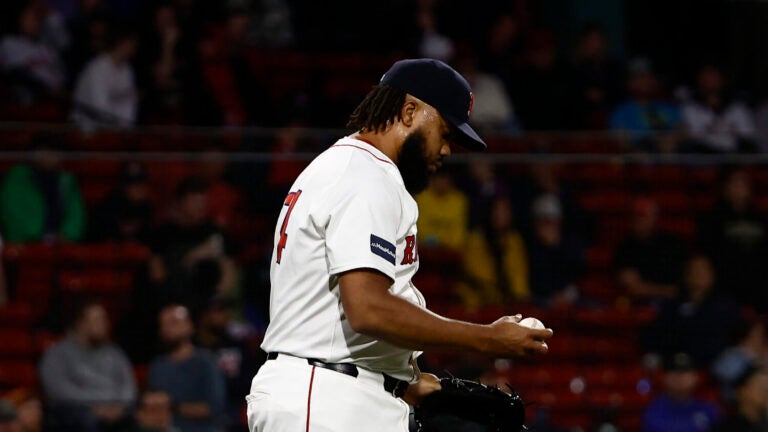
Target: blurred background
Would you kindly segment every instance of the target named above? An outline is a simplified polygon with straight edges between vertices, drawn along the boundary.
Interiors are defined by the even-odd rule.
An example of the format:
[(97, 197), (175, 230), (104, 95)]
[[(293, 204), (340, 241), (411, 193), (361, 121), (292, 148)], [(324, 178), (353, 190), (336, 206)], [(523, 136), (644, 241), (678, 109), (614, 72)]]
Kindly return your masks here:
[(258, 347), (268, 322), (269, 270), (275, 221), (291, 182), (310, 160), (344, 134), (348, 115), (396, 59), (427, 56), (447, 61), (466, 76), (476, 94), (472, 122), (489, 144), (488, 152), (476, 156), (459, 150), (418, 199), (420, 269), (415, 281), (436, 313), (483, 323), (512, 312), (537, 317), (555, 330), (549, 354), (533, 361), (503, 360), (459, 353), (423, 355), (423, 369), (515, 387), (530, 403), (527, 422), (538, 431), (765, 431), (768, 408), (765, 325), (768, 306), (768, 156), (768, 2), (756, 0), (681, 1), (587, 0), (399, 0), (386, 2), (283, 0), (12, 0), (0, 4), (0, 231), (0, 431), (244, 431), (244, 401), (253, 375), (266, 358)]

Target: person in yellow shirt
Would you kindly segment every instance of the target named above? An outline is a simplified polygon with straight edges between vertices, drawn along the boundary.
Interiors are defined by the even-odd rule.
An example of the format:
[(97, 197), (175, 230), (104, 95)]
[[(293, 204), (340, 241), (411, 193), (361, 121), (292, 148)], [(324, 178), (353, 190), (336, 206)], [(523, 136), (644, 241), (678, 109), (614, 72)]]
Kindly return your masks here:
[(471, 310), (487, 305), (503, 303), (513, 300), (527, 300), (530, 296), (528, 273), (528, 262), (524, 240), (513, 224), (513, 209), (507, 197), (496, 197), (492, 201), (484, 223), (469, 233), (463, 252), (463, 277), (456, 287), (456, 292), (466, 307)]
[(434, 176), (428, 188), (415, 198), (419, 209), (418, 239), (419, 245), (443, 247), (456, 251), (460, 251), (464, 248), (467, 232), (469, 207), (467, 198), (464, 193), (454, 187), (451, 176), (445, 172), (438, 172)]

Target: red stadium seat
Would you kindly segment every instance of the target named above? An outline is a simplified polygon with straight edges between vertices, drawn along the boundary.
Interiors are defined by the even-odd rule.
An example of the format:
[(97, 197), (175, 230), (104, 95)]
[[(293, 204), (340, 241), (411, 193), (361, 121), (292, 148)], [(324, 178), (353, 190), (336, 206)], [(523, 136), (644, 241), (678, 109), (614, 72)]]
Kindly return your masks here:
[(102, 243), (68, 244), (61, 247), (60, 252), (62, 261), (68, 266), (93, 268), (94, 266), (116, 268), (130, 268), (135, 267), (146, 260), (149, 256), (150, 252), (147, 247), (138, 243), (120, 243), (106, 242)]
[(632, 364), (625, 366), (615, 366), (608, 364), (604, 364), (591, 368), (587, 368), (584, 373), (584, 377), (586, 381), (587, 392), (616, 390), (621, 391), (636, 391), (639, 381), (646, 379), (646, 374), (641, 365), (637, 364)]
[(2, 135), (3, 143), (3, 149), (8, 151), (11, 150), (23, 150), (28, 149), (33, 133), (27, 130), (5, 130)]
[(68, 142), (71, 147), (76, 150), (96, 151), (123, 150), (126, 135), (120, 133), (108, 131), (101, 131), (99, 132), (86, 134), (78, 133), (68, 135)]
[(578, 285), (581, 296), (587, 299), (599, 302), (603, 304), (612, 304), (618, 298), (621, 293), (619, 288), (615, 283), (610, 271), (593, 271), (586, 274), (582, 279)]
[(526, 399), (535, 404), (545, 406), (556, 408), (561, 411), (571, 411), (582, 410), (585, 406), (585, 400), (583, 396), (574, 393), (567, 389), (563, 390), (546, 390), (541, 392), (533, 391), (526, 395)]
[(39, 315), (35, 313), (35, 312), (28, 301), (20, 301), (16, 300), (10, 302), (0, 309), (0, 327), (28, 328), (35, 322)]
[(558, 364), (522, 364), (516, 364), (511, 367), (508, 373), (511, 385), (527, 389), (543, 389), (561, 392), (570, 391), (569, 387), (573, 379), (581, 375), (578, 367), (573, 364), (564, 363)]
[(144, 364), (134, 364), (133, 367), (134, 376), (136, 380), (137, 384), (140, 389), (144, 388), (146, 384), (148, 375), (148, 365)]
[(125, 271), (101, 270), (93, 270), (84, 272), (64, 271), (59, 275), (59, 283), (63, 291), (79, 292), (95, 294), (117, 294), (130, 293), (132, 286), (133, 273)]
[(625, 175), (624, 166), (620, 164), (610, 163), (590, 163), (588, 164), (572, 164), (564, 168), (561, 176), (563, 180), (577, 185), (582, 184), (586, 187), (599, 188), (604, 188), (606, 184), (615, 187), (623, 185)]
[(7, 262), (32, 263), (38, 265), (51, 265), (57, 260), (57, 251), (56, 247), (47, 244), (39, 243), (27, 243), (25, 244), (8, 244), (3, 249), (3, 257)]
[(578, 357), (580, 361), (587, 362), (608, 362), (622, 361), (627, 362), (635, 360), (640, 356), (636, 334), (630, 334), (623, 336), (608, 337), (589, 335), (582, 335), (575, 337), (573, 343), (576, 347)]
[(593, 418), (589, 413), (577, 412), (562, 412), (555, 408), (549, 413), (550, 423), (554, 426), (567, 430), (573, 430), (580, 431), (587, 430), (593, 423)]
[(579, 201), (582, 207), (587, 211), (600, 214), (622, 214), (626, 212), (629, 207), (630, 201), (629, 197), (626, 191), (619, 189), (604, 189), (598, 191), (588, 192), (581, 195)]
[(696, 221), (691, 216), (684, 216), (682, 217), (662, 217), (662, 218), (659, 224), (661, 228), (676, 235), (688, 240), (694, 240), (696, 233)]
[(80, 185), (81, 196), (86, 206), (91, 207), (106, 197), (107, 194), (113, 189), (114, 185), (109, 183), (101, 182), (95, 183), (85, 182)]
[(652, 193), (650, 196), (659, 206), (662, 212), (663, 217), (669, 214), (681, 214), (688, 215), (694, 210), (694, 204), (690, 197), (690, 194), (682, 190), (665, 190)]
[(0, 386), (7, 388), (19, 387), (36, 388), (39, 382), (36, 368), (33, 362), (25, 361), (0, 361)]
[(628, 176), (636, 183), (644, 183), (652, 187), (655, 186), (662, 188), (683, 186), (686, 182), (686, 176), (681, 167), (672, 165), (636, 165), (628, 168)]
[(24, 283), (20, 281), (18, 284), (16, 296), (18, 300), (28, 302), (32, 307), (35, 314), (40, 314), (40, 308), (46, 305), (51, 296), (53, 283), (52, 281), (32, 282)]
[(84, 159), (82, 160), (72, 160), (64, 162), (64, 168), (76, 175), (81, 186), (87, 181), (114, 181), (118, 180), (120, 173), (121, 162), (116, 160), (90, 159)]
[(574, 312), (574, 325), (578, 327), (581, 331), (586, 331), (592, 334), (624, 334), (628, 332), (634, 332), (640, 327), (649, 323), (655, 315), (655, 309), (648, 307), (633, 306), (635, 307), (613, 307), (591, 308), (580, 308)]
[(7, 359), (23, 359), (32, 358), (36, 352), (31, 332), (26, 329), (0, 329), (0, 358)]
[(590, 247), (587, 251), (587, 264), (592, 269), (605, 269), (611, 266), (613, 261), (613, 248), (604, 245)]
[(594, 409), (603, 409), (609, 407), (617, 409), (621, 412), (628, 413), (639, 413), (644, 409), (653, 397), (651, 394), (640, 394), (633, 389), (624, 391), (608, 390), (599, 390), (589, 392), (587, 396), (587, 403)]

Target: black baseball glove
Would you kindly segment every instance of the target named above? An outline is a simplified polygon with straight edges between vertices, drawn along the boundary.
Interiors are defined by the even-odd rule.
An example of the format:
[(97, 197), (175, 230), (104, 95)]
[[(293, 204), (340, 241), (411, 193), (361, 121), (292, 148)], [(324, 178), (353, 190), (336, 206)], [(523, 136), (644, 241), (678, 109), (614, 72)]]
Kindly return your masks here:
[(484, 432), (520, 432), (528, 429), (524, 426), (525, 418), (525, 405), (520, 395), (510, 388), (510, 393), (495, 386), (484, 385), (479, 382), (454, 378), (440, 378), (441, 390), (430, 394), (424, 398), (419, 406), (415, 407), (415, 419), (419, 432), (446, 432), (461, 431)]

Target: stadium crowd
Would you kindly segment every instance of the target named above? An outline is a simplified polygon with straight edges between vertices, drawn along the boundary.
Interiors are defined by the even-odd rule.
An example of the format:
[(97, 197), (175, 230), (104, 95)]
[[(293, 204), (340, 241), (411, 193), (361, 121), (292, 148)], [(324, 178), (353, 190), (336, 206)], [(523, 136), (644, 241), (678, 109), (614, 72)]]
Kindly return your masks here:
[[(455, 10), (441, 1), (394, 2), (388, 7), (368, 6), (388, 24), (373, 24), (360, 39), (356, 10), (329, 11), (315, 2), (178, 0), (165, 2), (32, 0), (8, 6), (0, 44), (2, 120), (18, 120), (34, 111), (42, 121), (68, 121), (86, 135), (103, 128), (129, 132), (136, 126), (164, 125), (281, 127), (272, 134), (231, 145), (219, 139), (200, 146), (201, 158), (154, 167), (151, 163), (129, 160), (119, 164), (107, 191), (88, 197), (65, 151), (79, 149), (58, 133), (37, 133), (24, 144), (30, 159), (3, 166), (0, 188), (0, 225), (7, 269), (0, 268), (0, 312), (20, 302), (25, 279), (6, 251), (32, 244), (55, 248), (108, 243), (138, 245), (145, 253), (130, 273), (127, 301), (116, 306), (97, 296), (80, 296), (71, 304), (34, 305), (46, 312), (32, 326), (56, 336), (39, 352), (38, 386), (0, 386), (0, 431), (243, 431), (243, 400), (255, 371), (265, 359), (257, 344), (268, 318), (268, 275), (274, 220), (286, 191), (307, 161), (278, 156), (322, 149), (328, 139), (302, 133), (309, 127), (339, 127), (379, 74), (359, 61), (419, 56), (444, 59), (466, 75), (476, 94), (472, 122), (489, 136), (516, 137), (539, 131), (613, 131), (625, 138), (627, 152), (721, 154), (768, 151), (768, 104), (755, 88), (737, 88), (741, 77), (731, 76), (722, 58), (701, 56), (685, 77), (666, 75), (646, 52), (620, 59), (609, 52), (609, 35), (602, 25), (586, 23), (565, 52), (553, 31), (537, 23), (531, 2), (490, 2), (487, 13), (474, 16), (469, 29), (458, 29)], [(765, 200), (755, 194), (759, 168), (741, 165), (707, 166), (715, 173), (707, 204), (687, 214), (692, 228), (668, 229), (668, 205), (650, 190), (628, 187), (620, 206), (626, 228), (606, 242), (602, 220), (561, 164), (542, 162), (506, 165), (481, 158), (447, 166), (416, 199), (420, 209), (419, 240), (426, 296), (435, 307), (471, 315), (492, 307), (523, 308), (566, 316), (574, 310), (596, 308), (653, 311), (631, 339), (637, 339), (636, 363), (662, 374), (652, 399), (643, 404), (642, 431), (768, 431), (768, 346), (766, 340), (768, 230)], [(608, 250), (601, 273), (610, 275), (607, 295), (588, 289), (596, 246)], [(276, 158), (237, 161), (227, 156), (229, 150), (266, 152)], [(718, 389), (716, 398), (701, 398), (697, 390), (707, 376)], [(331, 36), (307, 24), (316, 18), (341, 27)], [(429, 289), (435, 264), (452, 280)], [(606, 417), (589, 421), (595, 431), (622, 424)], [(339, 64), (309, 70), (303, 60), (320, 65), (326, 56)], [(559, 430), (536, 414), (537, 431)], [(499, 365), (489, 370), (462, 369), (453, 373), (493, 374)], [(344, 70), (338, 83), (329, 74)]]

